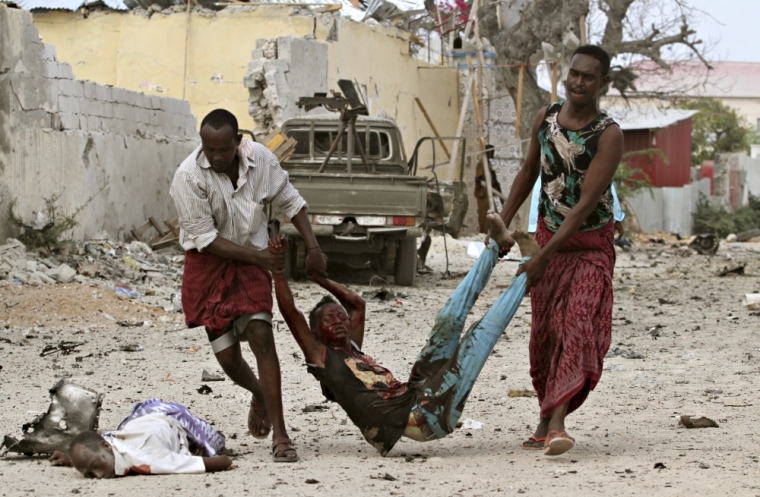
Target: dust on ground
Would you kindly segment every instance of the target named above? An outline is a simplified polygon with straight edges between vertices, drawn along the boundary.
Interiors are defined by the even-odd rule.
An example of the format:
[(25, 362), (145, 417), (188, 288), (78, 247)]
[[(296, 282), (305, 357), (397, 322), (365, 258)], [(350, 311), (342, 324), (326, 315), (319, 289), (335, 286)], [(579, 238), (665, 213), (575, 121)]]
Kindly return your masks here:
[[(759, 246), (750, 244), (723, 245), (717, 256), (701, 256), (660, 244), (639, 244), (635, 252), (619, 253), (615, 273), (615, 299), (612, 347), (599, 385), (580, 410), (568, 418), (568, 432), (577, 439), (576, 449), (554, 459), (519, 447), (537, 423), (537, 399), (507, 396), (510, 389), (531, 387), (528, 371), (529, 303), (526, 298), (480, 375), (462, 416), (484, 423), (481, 430), (458, 430), (446, 439), (423, 444), (402, 439), (385, 459), (370, 447), (336, 404), (325, 404), (328, 409), (305, 412), (304, 408), (325, 401), (279, 315), (275, 314), (275, 335), (282, 368), (285, 416), (302, 461), (294, 464), (273, 464), (269, 450), (270, 441), (257, 441), (245, 432), (249, 396), (230, 381), (207, 383), (214, 390), (207, 395), (198, 394), (202, 369), (221, 374), (202, 329), (182, 329), (181, 316), (154, 306), (119, 298), (110, 289), (75, 283), (34, 288), (12, 284), (0, 287), (0, 434), (20, 435), (20, 426), (48, 407), (47, 391), (62, 376), (106, 394), (100, 427), (114, 427), (126, 416), (132, 403), (154, 397), (186, 404), (197, 415), (208, 419), (228, 437), (228, 446), (237, 453), (234, 471), (210, 475), (133, 477), (100, 481), (86, 480), (73, 469), (50, 467), (43, 458), (8, 457), (0, 461), (0, 492), (3, 496), (90, 495), (202, 495), (219, 496), (260, 495), (517, 495), (760, 495), (757, 375), (760, 367), (759, 316), (742, 305), (742, 295), (760, 290)], [(442, 238), (436, 237), (427, 263), (435, 272), (420, 277), (415, 288), (396, 288), (397, 300), (369, 303), (364, 350), (405, 379), (441, 307), (462, 277), (441, 278), (445, 265)], [(480, 317), (512, 278), (517, 263), (501, 262), (469, 318)], [(448, 241), (450, 270), (455, 276), (468, 270), (474, 261), (466, 256), (467, 240)], [(311, 282), (292, 283), (299, 307), (307, 312), (324, 293)], [(64, 340), (86, 342), (73, 354), (39, 357), (44, 346)], [(704, 415), (718, 422), (720, 428), (686, 429), (677, 425), (680, 415)], [(369, 287), (370, 274), (354, 273), (350, 278), (355, 289), (366, 292), (382, 284), (376, 278)], [(746, 261), (745, 276), (715, 277), (718, 269)], [(124, 344), (141, 344), (143, 351), (123, 352)], [(119, 320), (144, 326), (119, 326)], [(249, 350), (245, 357), (255, 365)]]

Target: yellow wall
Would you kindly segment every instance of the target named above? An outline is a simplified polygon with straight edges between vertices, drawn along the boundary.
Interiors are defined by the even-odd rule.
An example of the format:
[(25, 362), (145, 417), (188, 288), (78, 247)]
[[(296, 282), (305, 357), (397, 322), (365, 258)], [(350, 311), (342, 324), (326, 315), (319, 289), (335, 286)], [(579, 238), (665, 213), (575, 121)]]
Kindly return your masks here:
[[(55, 44), (59, 60), (70, 63), (77, 78), (162, 96), (183, 98), (183, 85), (187, 21), (185, 13), (165, 15), (158, 13), (148, 18), (138, 14), (107, 11), (92, 12), (86, 20), (80, 13), (60, 11), (34, 13), (34, 22), (45, 43)], [(291, 34), (300, 37), (314, 32), (314, 18), (304, 16), (289, 16), (290, 8), (268, 7), (245, 12), (224, 10), (211, 17), (193, 12), (189, 22), (187, 79), (183, 99), (190, 101), (192, 112), (200, 117), (217, 107), (225, 107), (236, 115), (244, 127), (253, 127), (248, 111), (248, 93), (242, 82), (258, 38), (269, 38)]]
[[(329, 42), (328, 84), (337, 90), (337, 79), (356, 79), (367, 95), (371, 115), (394, 118), (402, 131), (407, 153), (411, 152), (418, 138), (432, 133), (413, 99), (419, 97), (442, 135), (454, 135), (459, 115), (458, 75), (454, 69), (419, 70), (426, 63), (409, 56), (409, 35), (404, 31), (359, 23), (335, 16), (292, 15), (291, 7), (229, 8), (210, 16), (194, 12), (190, 15), (187, 73), (184, 98), (190, 102), (193, 113), (200, 118), (213, 108), (224, 107), (234, 113), (243, 127), (254, 128), (248, 109), (248, 92), (242, 83), (258, 39), (292, 35), (299, 37), (311, 35), (325, 42), (337, 21), (337, 41)], [(139, 14), (108, 11), (94, 11), (85, 19), (80, 13), (59, 11), (34, 13), (34, 22), (45, 42), (56, 46), (59, 60), (70, 63), (77, 78), (162, 96), (183, 98), (183, 84), (187, 22), (186, 13), (155, 14), (149, 18)], [(451, 175), (440, 171), (444, 180)]]

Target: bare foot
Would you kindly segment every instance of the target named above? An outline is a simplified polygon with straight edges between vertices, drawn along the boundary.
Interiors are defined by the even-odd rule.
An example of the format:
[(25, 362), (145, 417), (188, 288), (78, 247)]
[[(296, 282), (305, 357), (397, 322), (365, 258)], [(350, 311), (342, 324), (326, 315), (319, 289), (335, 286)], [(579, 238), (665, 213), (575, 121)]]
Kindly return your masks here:
[(516, 230), (512, 233), (512, 237), (516, 242), (520, 249), (521, 255), (524, 257), (531, 257), (537, 253), (540, 249), (540, 247), (533, 236), (521, 230)]
[(489, 221), (489, 232), (488, 234), (489, 238), (496, 242), (500, 249), (500, 253), (508, 251), (515, 244), (515, 240), (510, 235), (501, 217), (497, 214), (490, 210), (487, 213), (487, 218)]

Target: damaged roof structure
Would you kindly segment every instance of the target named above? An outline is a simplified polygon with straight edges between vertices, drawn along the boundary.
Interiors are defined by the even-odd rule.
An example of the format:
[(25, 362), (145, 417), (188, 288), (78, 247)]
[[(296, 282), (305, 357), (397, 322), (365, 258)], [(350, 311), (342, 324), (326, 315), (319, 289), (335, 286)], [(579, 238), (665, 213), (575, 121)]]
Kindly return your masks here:
[[(417, 0), (267, 0), (252, 2), (239, 1), (199, 0), (193, 0), (192, 4), (197, 7), (215, 10), (219, 10), (231, 5), (240, 6), (255, 6), (267, 4), (272, 4), (280, 6), (308, 7), (312, 6), (326, 8), (324, 11), (331, 11), (340, 10), (342, 15), (356, 21), (363, 22), (370, 18), (378, 21), (403, 19), (426, 12), (424, 1)], [(183, 11), (187, 6), (187, 2), (171, 0), (0, 0), (1, 3), (12, 4), (26, 10), (61, 10), (76, 11), (84, 7), (89, 8), (103, 8), (120, 11), (143, 9), (151, 11), (159, 11), (181, 7)]]

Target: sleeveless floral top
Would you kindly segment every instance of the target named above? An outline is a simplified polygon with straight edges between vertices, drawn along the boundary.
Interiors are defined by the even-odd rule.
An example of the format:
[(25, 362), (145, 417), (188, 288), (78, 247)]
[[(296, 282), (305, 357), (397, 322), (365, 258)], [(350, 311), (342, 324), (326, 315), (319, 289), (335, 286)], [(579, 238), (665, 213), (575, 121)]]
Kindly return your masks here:
[[(541, 149), (540, 159), (542, 188), (539, 204), (539, 214), (550, 231), (556, 232), (572, 208), (579, 202), (584, 179), (589, 166), (596, 153), (600, 136), (608, 126), (616, 124), (614, 120), (603, 113), (582, 129), (573, 131), (563, 128), (558, 122), (558, 116), (563, 103), (554, 103), (548, 109), (538, 131), (538, 137)], [(604, 227), (613, 218), (613, 200), (609, 186), (602, 195), (597, 206), (580, 227), (578, 231), (589, 231)]]

